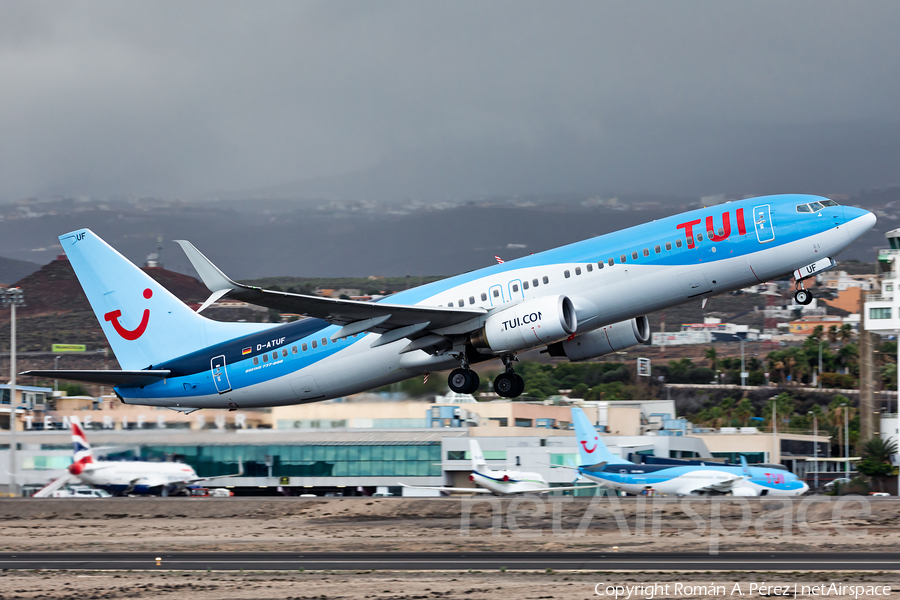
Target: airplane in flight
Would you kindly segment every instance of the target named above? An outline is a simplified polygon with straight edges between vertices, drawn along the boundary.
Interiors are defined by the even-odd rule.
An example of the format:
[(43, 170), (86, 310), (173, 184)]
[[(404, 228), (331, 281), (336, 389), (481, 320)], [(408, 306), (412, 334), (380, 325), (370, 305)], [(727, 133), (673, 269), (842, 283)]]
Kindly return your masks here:
[[(187, 413), (202, 408), (245, 408), (313, 402), (352, 394), (450, 368), (448, 386), (457, 393), (473, 393), (481, 383), (471, 364), (499, 358), (506, 369), (492, 381), (495, 392), (510, 399), (522, 394), (526, 383), (513, 371), (517, 353), (535, 348), (574, 361), (590, 359), (646, 342), (651, 334), (646, 314), (794, 273), (797, 303), (809, 303), (812, 298), (802, 281), (835, 265), (834, 258), (872, 227), (877, 219), (872, 213), (813, 195), (780, 195), (741, 200), (695, 210), (505, 262), (397, 293), (376, 302), (326, 298), (261, 289), (232, 281), (189, 242), (178, 241), (212, 294), (196, 313), (87, 228), (58, 237), (122, 369), (117, 371), (27, 371), (24, 375), (110, 384), (124, 403), (167, 407)], [(226, 323), (210, 320), (199, 314), (214, 301), (224, 297), (309, 317), (287, 324)]]
[(610, 452), (597, 431), (581, 408), (571, 407), (581, 465), (576, 469), (580, 476), (616, 490), (636, 495), (649, 493), (678, 496), (699, 495), (767, 496), (800, 496), (809, 489), (807, 484), (785, 469), (772, 467), (750, 467), (742, 455), (740, 467), (720, 464), (698, 465), (655, 465), (635, 464)]
[(120, 461), (99, 461), (94, 459), (93, 452), (82, 427), (77, 417), (70, 417), (74, 456), (73, 463), (68, 467), (69, 474), (58, 478), (37, 492), (33, 497), (51, 497), (53, 493), (66, 485), (77, 481), (116, 495), (136, 494), (165, 496), (183, 491), (186, 487), (195, 483), (227, 477), (238, 477), (243, 475), (243, 464), (239, 461), (239, 472), (231, 475), (203, 478), (199, 477), (193, 468), (187, 464), (175, 462)]
[(417, 489), (437, 490), (443, 492), (455, 492), (500, 495), (511, 495), (527, 493), (532, 493), (536, 494), (581, 489), (587, 489), (600, 486), (594, 485), (568, 486), (562, 487), (551, 487), (544, 477), (537, 473), (506, 470), (493, 470), (489, 468), (477, 440), (469, 439), (472, 470), (469, 479), (479, 487), (460, 488), (437, 486), (418, 486), (399, 483), (403, 487)]

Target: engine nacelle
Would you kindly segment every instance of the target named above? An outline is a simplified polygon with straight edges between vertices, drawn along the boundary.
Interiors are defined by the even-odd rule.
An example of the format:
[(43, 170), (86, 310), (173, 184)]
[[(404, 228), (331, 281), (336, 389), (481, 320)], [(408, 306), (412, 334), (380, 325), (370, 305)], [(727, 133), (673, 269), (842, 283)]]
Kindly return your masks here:
[(575, 362), (601, 356), (622, 350), (648, 341), (650, 337), (650, 329), (649, 320), (645, 315), (634, 319), (616, 323), (575, 337), (575, 338), (550, 345), (548, 349), (549, 356), (564, 356)]
[(487, 349), (494, 353), (512, 352), (532, 348), (557, 341), (570, 335), (577, 329), (577, 319), (573, 304), (567, 296), (558, 295), (538, 298), (517, 304), (488, 317), (482, 329), (469, 339), (476, 348)]

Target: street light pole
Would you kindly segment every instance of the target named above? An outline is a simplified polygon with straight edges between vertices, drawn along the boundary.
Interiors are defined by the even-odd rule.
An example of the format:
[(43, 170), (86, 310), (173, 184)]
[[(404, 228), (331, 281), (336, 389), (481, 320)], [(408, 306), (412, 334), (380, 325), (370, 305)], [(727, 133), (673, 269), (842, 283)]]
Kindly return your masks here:
[(772, 454), (771, 461), (774, 465), (776, 459), (775, 458), (776, 449), (777, 445), (777, 402), (774, 397), (772, 400), (772, 407), (773, 411), (772, 420), (773, 429), (772, 446)]
[[(56, 356), (54, 360), (54, 370), (57, 371), (58, 369), (58, 363), (61, 357), (62, 356)], [(58, 379), (54, 379), (54, 392), (58, 392)]]
[(814, 488), (818, 490), (818, 439), (817, 416), (813, 411), (809, 411), (808, 414), (812, 415), (814, 420)]
[(846, 403), (842, 403), (841, 406), (844, 407), (845, 435), (844, 434), (845, 456), (845, 478), (849, 479), (849, 428), (848, 407)]
[(8, 288), (0, 293), (0, 302), (4, 306), (9, 306), (11, 311), (10, 346), (10, 415), (9, 422), (10, 440), (9, 449), (10, 465), (9, 469), (10, 475), (10, 482), (9, 491), (11, 496), (18, 497), (18, 490), (17, 473), (18, 469), (16, 453), (17, 449), (17, 443), (15, 438), (16, 424), (16, 375), (17, 371), (16, 364), (16, 306), (24, 304), (21, 288)]
[(744, 353), (744, 338), (734, 334), (731, 336), (738, 339), (740, 343), (741, 359), (741, 371), (740, 375), (741, 379), (741, 387), (746, 386), (745, 354)]

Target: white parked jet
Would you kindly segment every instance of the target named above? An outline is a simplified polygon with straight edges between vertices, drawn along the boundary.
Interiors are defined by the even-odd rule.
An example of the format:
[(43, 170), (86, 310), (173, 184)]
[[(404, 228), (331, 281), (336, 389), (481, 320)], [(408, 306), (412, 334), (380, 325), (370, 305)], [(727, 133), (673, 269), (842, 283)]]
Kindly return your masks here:
[(480, 446), (476, 440), (469, 439), (472, 468), (470, 480), (480, 487), (471, 487), (463, 488), (445, 487), (417, 486), (400, 483), (400, 485), (407, 488), (437, 490), (444, 492), (457, 492), (502, 495), (508, 495), (528, 493), (539, 493), (585, 489), (599, 486), (593, 485), (558, 487), (551, 487), (544, 477), (537, 473), (506, 470), (491, 470), (488, 466)]
[[(804, 305), (813, 299), (801, 281), (835, 265), (833, 258), (871, 228), (877, 219), (869, 212), (817, 196), (783, 195), (741, 200), (676, 215), (404, 291), (377, 302), (361, 302), (265, 290), (233, 282), (188, 242), (179, 242), (212, 295), (196, 313), (89, 230), (79, 229), (58, 238), (120, 363), (121, 371), (28, 371), (26, 375), (112, 384), (123, 403), (164, 406), (187, 412), (201, 408), (242, 408), (311, 402), (353, 394), (428, 373), (451, 369), (448, 385), (454, 392), (471, 393), (479, 387), (478, 376), (469, 365), (499, 357), (506, 368), (492, 383), (500, 396), (519, 397), (526, 384), (512, 369), (517, 352), (545, 346), (549, 354), (580, 362), (648, 341), (648, 313), (788, 275), (798, 277), (795, 299)], [(221, 296), (311, 317), (283, 325), (216, 322), (197, 313)]]
[(193, 468), (186, 464), (173, 462), (117, 461), (95, 461), (90, 445), (77, 417), (70, 418), (74, 455), (73, 463), (69, 467), (69, 474), (59, 478), (35, 493), (33, 497), (50, 497), (57, 490), (74, 481), (78, 481), (113, 494), (167, 495), (181, 491), (186, 487), (194, 483), (225, 477), (237, 477), (243, 474), (242, 464), (238, 473), (226, 476), (203, 478), (199, 477)]

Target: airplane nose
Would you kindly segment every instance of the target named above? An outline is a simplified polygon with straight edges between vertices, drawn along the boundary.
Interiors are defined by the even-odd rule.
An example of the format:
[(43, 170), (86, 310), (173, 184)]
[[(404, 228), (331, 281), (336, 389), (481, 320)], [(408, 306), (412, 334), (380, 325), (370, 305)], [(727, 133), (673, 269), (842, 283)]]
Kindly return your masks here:
[(876, 216), (872, 213), (866, 210), (854, 207), (849, 207), (843, 207), (846, 230), (852, 242), (858, 239), (874, 226), (877, 220)]

